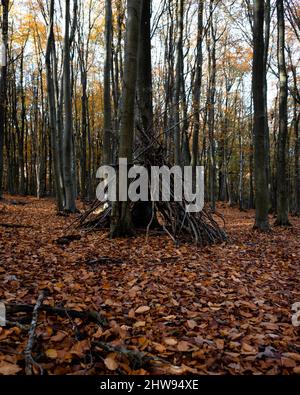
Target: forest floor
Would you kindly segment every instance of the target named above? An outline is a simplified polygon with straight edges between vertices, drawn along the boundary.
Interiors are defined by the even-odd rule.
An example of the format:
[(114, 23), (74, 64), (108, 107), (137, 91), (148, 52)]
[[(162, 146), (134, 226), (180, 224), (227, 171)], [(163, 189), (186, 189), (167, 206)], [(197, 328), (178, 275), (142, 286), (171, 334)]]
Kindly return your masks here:
[[(177, 248), (167, 236), (150, 236), (147, 242), (145, 236), (128, 239), (109, 240), (105, 231), (81, 234), (81, 239), (64, 246), (54, 241), (66, 234), (66, 227), (76, 216), (65, 217), (57, 216), (53, 200), (7, 196), (0, 204), (0, 302), (7, 304), (35, 304), (41, 290), (47, 291), (43, 304), (83, 311), (94, 310), (107, 320), (106, 324), (100, 325), (84, 319), (59, 316), (40, 311), (32, 355), (38, 364), (34, 366), (34, 373), (39, 374), (39, 366), (48, 374), (155, 374), (174, 373), (219, 374), (300, 374), (300, 329), (292, 325), (292, 305), (300, 300), (300, 220), (292, 218), (293, 228), (287, 229), (274, 228), (271, 234), (264, 235), (252, 230), (254, 211), (241, 212), (237, 209), (219, 205), (219, 210), (224, 214), (230, 239), (228, 243), (204, 248), (184, 244)], [(25, 374), (24, 350), (27, 343), (31, 316), (28, 312), (22, 328), (13, 324), (0, 328), (0, 374)], [(6, 227), (2, 224), (21, 224), (29, 227)], [(20, 321), (20, 315), (5, 318), (11, 321)], [(99, 263), (87, 263), (102, 257)]]

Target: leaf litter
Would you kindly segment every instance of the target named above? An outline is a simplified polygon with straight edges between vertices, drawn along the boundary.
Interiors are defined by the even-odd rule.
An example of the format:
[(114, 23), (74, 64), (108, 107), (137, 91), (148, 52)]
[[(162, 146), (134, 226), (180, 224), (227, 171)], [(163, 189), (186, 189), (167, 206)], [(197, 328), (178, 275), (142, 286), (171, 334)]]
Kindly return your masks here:
[[(177, 247), (165, 236), (150, 236), (147, 241), (143, 235), (131, 239), (109, 240), (105, 232), (83, 233), (79, 236), (66, 238), (65, 229), (75, 218), (56, 216), (53, 200), (49, 199), (38, 200), (30, 197), (22, 199), (27, 205), (10, 205), (0, 201), (1, 222), (23, 225), (21, 227), (0, 227), (0, 301), (6, 304), (35, 304), (41, 291), (46, 291), (45, 304), (52, 307), (81, 311), (96, 311), (107, 323), (103, 324), (40, 310), (32, 355), (35, 361), (48, 374), (227, 374), (300, 374), (300, 328), (292, 325), (292, 306), (300, 300), (299, 272), (300, 268), (300, 219), (293, 218), (293, 229), (273, 228), (272, 234), (262, 234), (252, 230), (254, 211), (242, 212), (224, 205), (220, 208), (226, 219), (230, 241), (201, 249), (185, 243)], [(31, 320), (30, 313), (17, 313), (12, 317), (7, 317), (9, 325), (0, 328), (0, 375), (25, 373), (24, 349), (28, 340), (28, 326)], [(62, 239), (72, 240), (72, 243), (56, 243)], [(40, 374), (40, 369), (34, 368), (34, 374)], [(87, 266), (86, 262), (100, 263)], [(106, 265), (106, 261), (119, 263)]]

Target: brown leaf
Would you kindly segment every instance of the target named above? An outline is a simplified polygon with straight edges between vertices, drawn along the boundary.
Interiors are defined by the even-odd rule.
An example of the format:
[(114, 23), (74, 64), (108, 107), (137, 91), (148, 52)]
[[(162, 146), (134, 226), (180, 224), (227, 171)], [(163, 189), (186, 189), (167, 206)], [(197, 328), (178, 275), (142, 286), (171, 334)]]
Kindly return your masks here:
[(5, 361), (1, 361), (0, 364), (0, 375), (14, 375), (21, 371), (22, 370), (18, 365), (10, 363)]
[(256, 348), (255, 348), (250, 345), (246, 343), (243, 343), (242, 346), (242, 353), (247, 354), (256, 354), (257, 352)]
[(136, 321), (138, 322), (134, 323), (133, 327), (136, 328), (144, 327), (146, 326), (146, 322), (144, 321)]
[(115, 371), (119, 366), (118, 362), (115, 360), (116, 356), (116, 354), (114, 353), (110, 353), (104, 360), (104, 362), (107, 368), (112, 371)]
[(196, 321), (192, 320), (188, 320), (187, 322), (187, 326), (191, 329), (193, 330), (197, 325), (198, 325)]
[(190, 344), (188, 342), (184, 341), (180, 341), (177, 346), (178, 350), (182, 352), (187, 352), (190, 348)]
[(295, 368), (294, 366), (293, 372), (298, 375), (300, 375), (300, 366), (296, 366)]
[(150, 307), (148, 306), (141, 306), (135, 310), (135, 313), (138, 314), (142, 314), (146, 313), (150, 311)]
[(54, 336), (52, 336), (50, 340), (54, 342), (60, 342), (68, 335), (64, 332), (60, 331)]
[(77, 355), (80, 358), (82, 358), (86, 353), (89, 349), (89, 344), (88, 340), (84, 340), (78, 342), (71, 348), (70, 353), (73, 354)]
[(224, 348), (224, 340), (222, 339), (216, 339), (215, 342), (218, 350), (223, 350)]
[(283, 366), (287, 368), (295, 368), (296, 366), (296, 362), (295, 360), (290, 358), (282, 357), (281, 360), (282, 366)]
[(170, 346), (175, 346), (177, 344), (177, 340), (173, 338), (165, 338), (164, 341), (164, 343)]
[(159, 343), (153, 343), (154, 349), (160, 353), (164, 353), (166, 351), (166, 347), (163, 345)]

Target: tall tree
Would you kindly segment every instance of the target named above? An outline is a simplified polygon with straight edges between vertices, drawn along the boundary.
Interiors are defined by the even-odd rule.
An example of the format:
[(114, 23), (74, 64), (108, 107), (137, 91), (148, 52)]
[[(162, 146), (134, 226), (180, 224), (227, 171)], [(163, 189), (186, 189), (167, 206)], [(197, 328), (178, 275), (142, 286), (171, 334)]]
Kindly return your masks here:
[(278, 65), (280, 89), (279, 96), (279, 129), (277, 149), (277, 214), (276, 225), (285, 226), (291, 225), (288, 218), (289, 208), (288, 184), (287, 179), (287, 157), (288, 123), (287, 107), (288, 89), (288, 80), (285, 56), (285, 30), (284, 9), (283, 0), (277, 0), (278, 38)]
[(111, 0), (105, 0), (105, 52), (104, 75), (104, 118), (103, 141), (103, 154), (102, 163), (105, 165), (111, 164), (112, 160), (111, 145), (112, 147), (112, 117), (111, 94), (111, 83), (112, 61), (112, 15)]
[(181, 165), (182, 160), (181, 155), (181, 138), (180, 115), (180, 109), (183, 105), (182, 100), (183, 73), (183, 42), (184, 20), (184, 0), (179, 0), (178, 5), (177, 16), (178, 22), (177, 20), (178, 27), (176, 49), (177, 60), (176, 67), (175, 92), (174, 97), (174, 101), (175, 115), (174, 119), (175, 123), (174, 128), (174, 160), (176, 165)]
[(202, 46), (203, 38), (203, 28), (204, 0), (199, 0), (198, 5), (198, 11), (197, 34), (197, 43), (195, 81), (193, 92), (194, 123), (193, 137), (192, 141), (191, 160), (191, 166), (195, 169), (198, 163), (199, 149), (199, 141), (200, 119), (200, 98), (202, 83), (203, 54), (203, 44)]
[(54, 0), (50, 0), (49, 17), (46, 50), (45, 59), (47, 83), (48, 104), (49, 112), (49, 122), (51, 146), (51, 153), (53, 157), (53, 169), (55, 186), (56, 190), (57, 208), (61, 212), (64, 208), (65, 201), (64, 190), (64, 186), (61, 162), (60, 149), (60, 136), (61, 134), (60, 123), (58, 119), (58, 106), (56, 82), (57, 78), (56, 61), (55, 38), (54, 33)]
[(141, 16), (140, 38), (139, 43), (138, 78), (138, 105), (140, 113), (142, 130), (142, 141), (144, 142), (144, 146), (149, 144), (153, 130), (153, 112), (152, 89), (152, 69), (151, 46), (151, 0), (143, 1)]
[(253, 55), (253, 79), (252, 83), (254, 110), (254, 162), (256, 215), (255, 228), (267, 232), (270, 228), (268, 216), (269, 204), (269, 198), (267, 178), (267, 167), (266, 162), (268, 157), (266, 141), (266, 123), (265, 119), (266, 113), (265, 106), (264, 93), (265, 71), (266, 73), (264, 50), (264, 0), (254, 0), (254, 16), (253, 39), (254, 52)]
[(209, 146), (209, 185), (210, 201), (212, 210), (215, 211), (216, 205), (216, 161), (215, 134), (215, 117), (216, 83), (216, 75), (217, 71), (216, 58), (216, 47), (217, 39), (216, 34), (216, 29), (214, 17), (215, 7), (214, 0), (210, 0), (209, 9), (210, 18), (209, 35), (208, 44), (209, 42), (208, 53), (208, 62), (209, 82), (207, 103), (208, 107), (208, 124)]
[[(124, 63), (124, 71), (122, 91), (122, 97), (120, 113), (120, 131), (119, 158), (126, 158), (130, 167), (132, 165), (133, 153), (133, 143), (135, 119), (135, 102), (138, 68), (138, 48), (140, 29), (140, 25), (142, 1), (138, 0), (127, 0), (127, 16), (126, 37)], [(129, 235), (133, 234), (131, 215), (128, 201), (118, 201), (113, 203), (111, 222), (111, 237), (117, 237)], [(117, 179), (119, 182), (119, 173)]]
[(7, 86), (7, 58), (8, 36), (8, 20), (9, 4), (9, 0), (2, 0), (2, 24), (1, 28), (2, 38), (2, 43), (0, 43), (2, 46), (2, 59), (0, 59), (1, 72), (0, 79), (0, 199), (2, 198), (3, 178), (3, 150), (4, 138), (6, 119), (6, 114), (7, 110), (6, 106)]
[(70, 53), (71, 49), (70, 26), (70, 0), (65, 0), (65, 24), (64, 47), (63, 81), (63, 90), (64, 112), (64, 124), (63, 147), (63, 169), (65, 193), (65, 210), (73, 213), (76, 211), (75, 182), (72, 169), (73, 167), (74, 154), (73, 141), (73, 131), (72, 108), (71, 83), (71, 70)]

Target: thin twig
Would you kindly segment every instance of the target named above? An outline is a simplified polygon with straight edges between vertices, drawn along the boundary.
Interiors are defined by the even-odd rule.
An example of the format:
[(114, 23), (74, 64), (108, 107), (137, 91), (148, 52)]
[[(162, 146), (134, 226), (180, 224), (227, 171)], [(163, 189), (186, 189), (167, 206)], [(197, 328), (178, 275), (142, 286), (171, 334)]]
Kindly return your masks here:
[(25, 371), (26, 375), (32, 375), (33, 373), (32, 369), (33, 365), (37, 365), (40, 369), (42, 374), (42, 369), (34, 360), (32, 356), (32, 349), (34, 344), (36, 327), (37, 325), (40, 308), (43, 302), (44, 296), (44, 292), (41, 292), (39, 296), (35, 306), (33, 310), (31, 325), (29, 331), (29, 338), (24, 352), (25, 358)]

